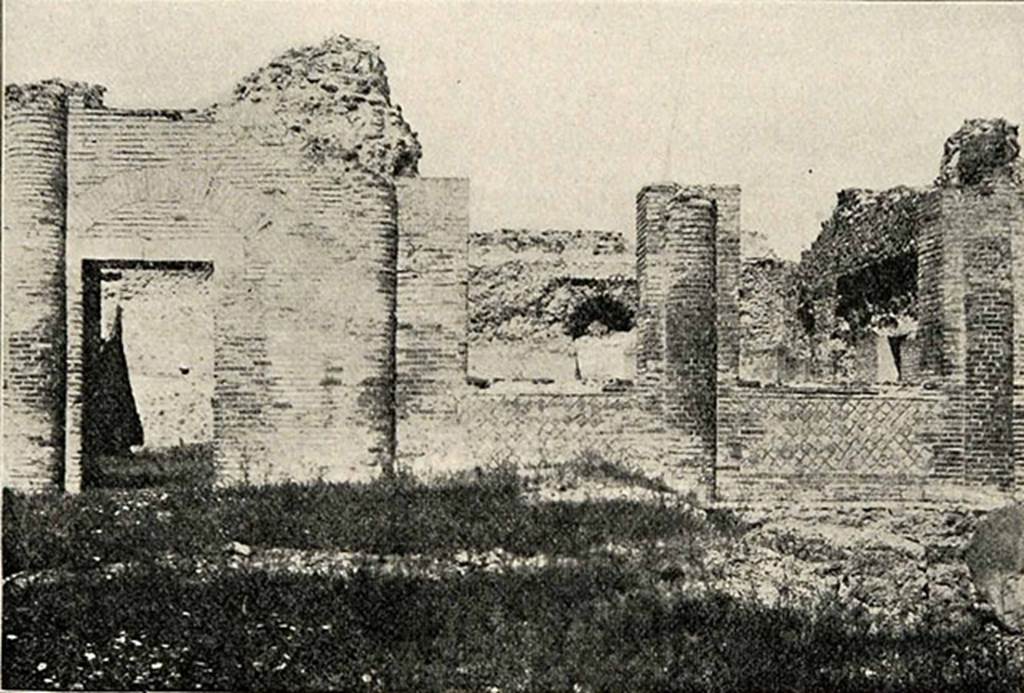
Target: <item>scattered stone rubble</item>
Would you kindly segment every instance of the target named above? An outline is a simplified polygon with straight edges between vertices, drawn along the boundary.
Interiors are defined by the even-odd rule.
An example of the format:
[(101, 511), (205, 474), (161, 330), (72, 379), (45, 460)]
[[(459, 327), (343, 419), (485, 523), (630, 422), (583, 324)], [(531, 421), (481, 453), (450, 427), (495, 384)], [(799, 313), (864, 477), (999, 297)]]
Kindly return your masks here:
[[(1024, 655), (1021, 588), (1024, 583), (1024, 506), (987, 513), (980, 509), (888, 504), (875, 506), (766, 506), (736, 510), (745, 528), (739, 536), (724, 535), (701, 542), (695, 551), (672, 540), (640, 545), (610, 545), (593, 548), (593, 556), (625, 559), (648, 570), (665, 591), (700, 597), (714, 591), (772, 606), (808, 607), (828, 598), (865, 610), (879, 627), (891, 630), (912, 629), (934, 618), (951, 627), (977, 619), (999, 630), (1008, 643)], [(219, 555), (191, 557), (168, 555), (156, 561), (198, 581), (227, 570), (349, 578), (357, 573), (451, 579), (475, 572), (533, 572), (553, 567), (573, 567), (584, 558), (553, 555), (519, 555), (500, 549), (403, 555), (382, 555), (343, 551), (253, 547), (231, 541)], [(687, 505), (685, 498), (669, 491), (649, 489), (610, 480), (581, 480), (562, 488), (547, 480), (528, 493), (531, 502), (569, 502), (612, 498)], [(62, 570), (7, 576), (4, 584), (14, 589), (62, 579)], [(118, 563), (95, 568), (112, 578), (132, 566)], [(693, 504), (693, 516), (707, 519), (709, 512)], [(983, 550), (979, 550), (977, 536), (983, 536)], [(1008, 552), (1007, 540), (1017, 548)]]
[(856, 605), (896, 627), (912, 627), (928, 614), (942, 613), (952, 623), (987, 611), (974, 586), (962, 554), (984, 512), (980, 510), (928, 507), (781, 507), (743, 511), (742, 516), (753, 528), (738, 541), (725, 543), (710, 549), (704, 561), (713, 578), (708, 585), (738, 596), (747, 595), (768, 603), (833, 595), (846, 604)]

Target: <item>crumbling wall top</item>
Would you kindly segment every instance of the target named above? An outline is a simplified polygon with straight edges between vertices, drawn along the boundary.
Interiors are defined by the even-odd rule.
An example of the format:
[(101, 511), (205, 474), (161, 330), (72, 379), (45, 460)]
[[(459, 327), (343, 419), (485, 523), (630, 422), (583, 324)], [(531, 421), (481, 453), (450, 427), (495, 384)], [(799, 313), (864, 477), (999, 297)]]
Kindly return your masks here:
[(357, 162), (367, 169), (384, 176), (417, 176), (422, 149), (415, 133), (403, 118), (401, 108), (391, 102), (386, 67), (375, 44), (339, 35), (314, 46), (289, 50), (241, 80), (236, 86), (230, 103), (213, 105), (209, 110), (218, 120), (242, 125), (263, 139), (274, 139), (299, 148), (306, 159), (316, 164), (328, 161)]
[(627, 253), (629, 249), (622, 233), (617, 231), (597, 230), (544, 230), (503, 228), (490, 231), (473, 232), (469, 243), (474, 250), (498, 248), (514, 252), (535, 251), (549, 253), (582, 252), (594, 255), (614, 255)]
[(1020, 183), (1021, 179), (1018, 136), (1019, 126), (1011, 123), (1002, 118), (976, 118), (965, 120), (962, 126), (946, 140), (936, 185), (946, 187), (956, 187), (977, 184), (993, 176), (1005, 175)]
[(6, 84), (4, 90), (6, 112), (16, 111), (25, 107), (41, 105), (47, 107), (55, 108), (66, 104), (70, 101), (87, 109), (105, 109), (103, 98), (106, 91), (104, 86), (75, 81), (56, 79), (48, 79), (43, 81), (23, 84)]

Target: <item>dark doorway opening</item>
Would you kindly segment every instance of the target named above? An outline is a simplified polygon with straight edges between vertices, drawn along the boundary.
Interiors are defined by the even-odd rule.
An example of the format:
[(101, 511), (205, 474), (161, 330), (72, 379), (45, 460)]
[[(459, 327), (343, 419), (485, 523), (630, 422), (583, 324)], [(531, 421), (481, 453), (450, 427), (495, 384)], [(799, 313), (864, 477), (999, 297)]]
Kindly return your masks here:
[(84, 486), (125, 488), (212, 482), (213, 474), (212, 405), (213, 391), (213, 305), (210, 289), (213, 266), (209, 262), (98, 260), (83, 262), (83, 290), (82, 473)]

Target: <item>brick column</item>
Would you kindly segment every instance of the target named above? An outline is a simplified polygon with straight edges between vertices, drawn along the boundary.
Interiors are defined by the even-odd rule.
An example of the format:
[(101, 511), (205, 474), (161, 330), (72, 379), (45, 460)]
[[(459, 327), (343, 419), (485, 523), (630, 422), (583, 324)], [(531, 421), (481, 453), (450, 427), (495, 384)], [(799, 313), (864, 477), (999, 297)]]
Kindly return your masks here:
[(942, 213), (951, 231), (951, 242), (957, 238), (961, 245), (963, 269), (963, 405), (962, 420), (963, 442), (963, 480), (969, 483), (997, 484), (1003, 487), (1012, 486), (1014, 474), (1014, 356), (1016, 337), (1014, 328), (1015, 298), (1013, 239), (1021, 233), (1021, 193), (1006, 180), (982, 185), (943, 190)]
[(658, 185), (644, 188), (638, 197), (638, 280), (640, 287), (638, 366), (639, 387), (646, 406), (663, 418), (665, 430), (678, 441), (673, 447), (682, 466), (699, 468), (705, 489), (713, 494), (716, 441), (716, 413), (718, 354), (717, 344), (716, 231), (717, 211), (715, 202), (674, 185)]
[(3, 174), (4, 199), (3, 266), (3, 414), (4, 486), (34, 491), (62, 487), (65, 368), (65, 279), (67, 94), (42, 90), (24, 102), (6, 99)]
[(647, 409), (660, 412), (664, 363), (664, 321), (663, 310), (668, 276), (668, 269), (661, 256), (661, 248), (664, 243), (664, 222), (666, 206), (678, 190), (678, 186), (671, 184), (661, 184), (644, 187), (637, 196), (637, 243), (636, 247), (638, 292), (637, 328), (638, 332), (637, 355), (637, 383)]
[(1024, 474), (1024, 190), (1019, 186), (1003, 193), (1007, 195), (1011, 241), (1013, 300), (1013, 350), (1012, 354), (1013, 366), (1013, 485), (1019, 494)]

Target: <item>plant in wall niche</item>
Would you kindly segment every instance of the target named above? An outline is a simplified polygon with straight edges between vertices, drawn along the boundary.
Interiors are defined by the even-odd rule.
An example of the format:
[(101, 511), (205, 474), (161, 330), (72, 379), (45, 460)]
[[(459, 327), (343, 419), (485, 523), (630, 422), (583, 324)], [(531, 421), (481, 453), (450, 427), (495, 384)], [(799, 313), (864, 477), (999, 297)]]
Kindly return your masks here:
[(584, 336), (601, 336), (614, 332), (625, 332), (631, 330), (634, 325), (634, 311), (616, 297), (601, 293), (586, 299), (577, 305), (571, 314), (566, 318), (565, 331), (574, 339)]
[(868, 334), (876, 334), (879, 329), (892, 330), (917, 318), (917, 254), (908, 254), (882, 260), (858, 271), (841, 276), (837, 281), (836, 289), (837, 295), (836, 316), (845, 320), (849, 327), (851, 339), (856, 340)]
[(838, 379), (844, 379), (850, 375), (852, 366), (851, 362), (853, 358), (852, 347), (853, 343), (852, 332), (847, 322), (839, 318), (834, 329), (828, 338), (819, 343), (816, 353), (816, 360), (825, 366), (827, 375), (831, 378)]

